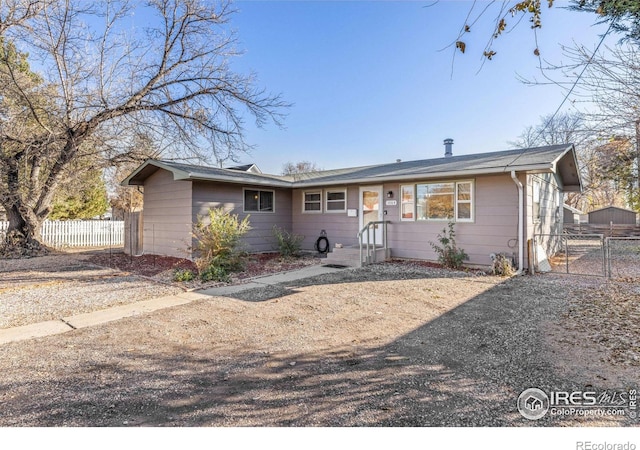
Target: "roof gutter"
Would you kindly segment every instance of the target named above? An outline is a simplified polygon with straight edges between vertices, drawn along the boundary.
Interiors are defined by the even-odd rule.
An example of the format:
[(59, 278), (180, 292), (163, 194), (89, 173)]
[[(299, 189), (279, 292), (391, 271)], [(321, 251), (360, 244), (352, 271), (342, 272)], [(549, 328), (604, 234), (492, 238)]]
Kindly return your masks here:
[(518, 269), (515, 275), (520, 275), (523, 273), (524, 255), (524, 222), (523, 218), (524, 208), (524, 189), (522, 184), (517, 177), (516, 172), (512, 170), (511, 173), (511, 177), (516, 185), (518, 189)]

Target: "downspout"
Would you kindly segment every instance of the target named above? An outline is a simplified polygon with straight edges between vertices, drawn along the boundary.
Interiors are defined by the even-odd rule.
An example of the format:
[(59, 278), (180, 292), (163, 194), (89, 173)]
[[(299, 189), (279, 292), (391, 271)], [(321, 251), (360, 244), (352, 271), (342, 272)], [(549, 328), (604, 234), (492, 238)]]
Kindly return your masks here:
[(516, 175), (516, 171), (511, 171), (511, 177), (518, 188), (518, 212), (519, 216), (518, 221), (518, 269), (515, 275), (521, 275), (523, 271), (524, 257), (524, 222), (523, 218), (524, 208), (524, 189), (522, 184)]

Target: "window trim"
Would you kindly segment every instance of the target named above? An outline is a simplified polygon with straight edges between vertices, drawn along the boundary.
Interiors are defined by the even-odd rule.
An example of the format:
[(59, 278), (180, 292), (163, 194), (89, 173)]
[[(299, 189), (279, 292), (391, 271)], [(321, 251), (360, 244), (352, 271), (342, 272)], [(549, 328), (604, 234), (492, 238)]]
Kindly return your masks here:
[[(430, 182), (424, 182), (416, 183), (416, 222), (434, 222), (439, 223), (448, 222), (452, 220), (455, 222), (456, 220), (456, 193), (457, 181), (434, 181)], [(435, 185), (437, 184), (453, 184), (453, 193), (452, 191), (453, 199), (453, 217), (449, 218), (426, 218), (422, 219), (418, 217), (417, 210), (418, 200), (417, 202), (418, 194), (417, 196), (418, 189), (418, 185)], [(444, 195), (443, 193), (439, 195)]]
[[(416, 184), (405, 184), (400, 186), (400, 209), (399, 207), (400, 220), (406, 222), (416, 222)], [(412, 204), (412, 218), (403, 218), (404, 204)], [(412, 192), (412, 198), (410, 202), (408, 201), (406, 202), (403, 200), (404, 196), (404, 190), (405, 186), (407, 188), (411, 188)]]
[[(302, 191), (302, 214), (323, 214), (323, 193), (322, 189), (319, 190), (314, 190)], [(317, 201), (306, 201), (306, 194), (319, 194), (321, 198)], [(319, 210), (307, 210), (306, 207), (307, 203), (319, 203)]]
[[(531, 197), (532, 209), (531, 214), (533, 223), (540, 223), (542, 218), (542, 206), (541, 202), (542, 190), (542, 184), (540, 180), (532, 179), (532, 192)], [(535, 205), (537, 202), (538, 208), (537, 214), (536, 216)], [(535, 200), (537, 193), (538, 201)]]
[[(475, 200), (474, 189), (475, 183), (470, 180), (455, 181), (455, 199), (454, 197), (455, 220), (456, 222), (467, 223), (473, 223), (475, 220), (475, 206), (474, 208)], [(470, 200), (459, 200), (458, 197), (459, 190), (458, 189), (460, 184), (466, 184), (467, 182), (470, 186), (469, 191)], [(470, 218), (464, 218), (460, 219), (458, 215), (459, 211), (459, 203), (465, 204), (469, 204), (470, 212)]]
[[(346, 213), (347, 209), (347, 188), (331, 188), (324, 190), (325, 197), (324, 202), (324, 212), (329, 214), (338, 213)], [(344, 201), (344, 208), (339, 210), (335, 209), (329, 209), (328, 206), (330, 202), (335, 203)], [(344, 200), (329, 200), (329, 193), (344, 193)]]
[[(242, 196), (243, 204), (243, 213), (266, 214), (271, 214), (275, 213), (276, 209), (275, 200), (276, 196), (275, 195), (275, 190), (268, 189), (252, 188), (247, 187), (243, 189), (243, 198)], [(258, 192), (258, 210), (246, 210), (246, 191), (253, 191)], [(272, 195), (272, 204), (273, 202), (272, 209), (269, 211), (266, 210), (262, 211), (260, 209), (260, 192), (270, 192)]]
[[(414, 205), (413, 209), (414, 215), (414, 219), (402, 219), (402, 197), (400, 201), (400, 220), (407, 222), (413, 221), (416, 222), (441, 223), (450, 221), (464, 223), (475, 223), (475, 179), (463, 179), (461, 180), (449, 180), (427, 181), (421, 181), (410, 184), (405, 184), (400, 186), (401, 198), (402, 196), (402, 188), (406, 186), (412, 186), (414, 190)], [(417, 214), (418, 208), (418, 197), (417, 193), (418, 185), (433, 185), (436, 184), (453, 184), (453, 217), (444, 219), (419, 219)], [(470, 184), (470, 200), (458, 201), (458, 186), (465, 183)], [(459, 203), (470, 204), (470, 212), (471, 217), (468, 219), (458, 219), (458, 207)]]

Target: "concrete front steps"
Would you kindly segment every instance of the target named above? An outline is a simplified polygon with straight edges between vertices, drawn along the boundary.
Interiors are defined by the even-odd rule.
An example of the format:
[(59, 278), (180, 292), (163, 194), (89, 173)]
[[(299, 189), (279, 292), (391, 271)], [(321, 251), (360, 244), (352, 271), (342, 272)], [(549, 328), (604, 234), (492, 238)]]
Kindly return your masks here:
[[(383, 247), (376, 247), (374, 256), (373, 250), (368, 261), (360, 261), (360, 250), (359, 246), (350, 246), (352, 247), (334, 248), (328, 253), (324, 264), (327, 265), (346, 266), (351, 267), (361, 267), (369, 263), (385, 261), (390, 255), (390, 249), (385, 250)], [(366, 258), (366, 249), (363, 249), (363, 258)]]

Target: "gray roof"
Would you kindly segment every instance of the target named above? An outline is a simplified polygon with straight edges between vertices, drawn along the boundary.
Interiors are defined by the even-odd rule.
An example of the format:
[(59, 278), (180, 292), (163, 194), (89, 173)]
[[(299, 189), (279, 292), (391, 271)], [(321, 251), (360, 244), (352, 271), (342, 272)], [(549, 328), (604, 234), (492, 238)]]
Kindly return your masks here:
[(240, 170), (231, 168), (227, 169), (179, 163), (171, 161), (157, 160), (147, 160), (121, 183), (123, 185), (143, 185), (145, 179), (151, 175), (159, 169), (164, 169), (172, 172), (175, 180), (202, 180), (249, 184), (287, 187), (291, 187), (291, 180), (281, 176), (250, 172)]
[(599, 212), (607, 210), (611, 210), (615, 209), (616, 210), (630, 213), (637, 214), (637, 212), (633, 210), (615, 206), (611, 205), (609, 206), (603, 207), (589, 212), (588, 214), (596, 213)]
[(576, 208), (572, 207), (569, 205), (565, 203), (564, 205), (563, 203), (563, 208), (567, 209), (570, 212), (574, 214), (584, 215), (585, 213), (581, 211)]
[(262, 171), (260, 170), (256, 164), (250, 163), (251, 164), (247, 164), (235, 166), (230, 166), (226, 167), (226, 169), (242, 171), (247, 172), (258, 173), (262, 173)]
[(164, 161), (149, 160), (123, 181), (123, 185), (142, 185), (145, 178), (160, 167), (174, 172), (174, 179), (194, 179), (287, 187), (313, 187), (344, 184), (395, 181), (470, 176), (511, 172), (540, 172), (555, 173), (568, 191), (580, 191), (581, 185), (574, 148), (572, 144), (559, 145), (448, 157), (321, 171), (285, 176), (252, 173), (233, 170), (190, 165)]

